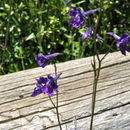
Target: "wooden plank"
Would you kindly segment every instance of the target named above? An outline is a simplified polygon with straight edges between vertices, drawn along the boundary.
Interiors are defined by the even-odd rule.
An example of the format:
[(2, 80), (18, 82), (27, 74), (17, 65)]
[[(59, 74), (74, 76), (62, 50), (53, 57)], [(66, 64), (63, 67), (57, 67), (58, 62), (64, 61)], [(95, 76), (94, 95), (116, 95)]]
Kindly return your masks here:
[[(0, 87), (0, 130), (40, 130), (44, 129), (53, 130), (58, 130), (57, 121), (55, 113), (55, 110), (52, 105), (47, 96), (42, 94), (34, 98), (30, 96), (32, 91), (35, 86), (35, 78), (38, 78), (40, 76), (44, 76), (50, 73), (54, 75), (54, 69), (52, 65), (48, 65), (45, 69), (39, 67), (32, 69), (1, 76)], [(129, 84), (130, 76), (130, 54), (127, 54), (127, 56), (123, 56), (120, 52), (116, 52), (108, 55), (104, 61), (102, 66), (101, 75), (98, 87), (96, 108), (95, 112), (94, 123), (94, 129), (97, 130), (111, 129), (116, 130), (130, 130), (130, 97), (129, 99), (130, 91), (130, 82)], [(89, 129), (90, 118), (91, 112), (91, 98), (93, 78), (93, 74), (90, 61), (92, 57), (87, 58), (79, 59), (58, 64), (58, 71), (63, 73), (58, 81), (59, 87), (59, 107), (60, 117), (62, 124), (63, 130), (69, 130), (70, 128), (74, 128), (74, 121), (77, 126), (77, 130), (84, 130)], [(53, 96), (53, 100), (55, 100), (55, 96)]]

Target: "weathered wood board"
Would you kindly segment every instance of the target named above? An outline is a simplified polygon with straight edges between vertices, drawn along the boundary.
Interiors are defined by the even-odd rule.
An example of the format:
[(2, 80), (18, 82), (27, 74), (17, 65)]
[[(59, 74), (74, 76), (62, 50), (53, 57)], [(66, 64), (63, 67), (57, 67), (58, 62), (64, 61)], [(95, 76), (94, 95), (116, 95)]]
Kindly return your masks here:
[[(48, 65), (48, 66), (44, 68), (40, 68), (40, 67), (32, 69), (14, 73), (2, 76), (0, 76), (0, 130), (59, 130), (57, 119), (55, 114), (55, 110), (49, 99), (47, 95), (42, 94), (36, 97), (30, 97), (32, 91), (35, 86), (35, 79), (41, 76), (45, 76), (49, 73), (54, 74), (54, 69), (52, 65)], [(94, 121), (94, 130), (130, 130), (130, 54), (127, 54), (127, 56), (124, 56), (119, 52), (108, 54), (108, 55), (104, 61), (103, 61), (100, 80), (98, 86), (97, 98), (95, 114)], [(78, 126), (76, 130), (89, 130), (91, 110), (92, 85), (93, 81), (93, 74), (90, 61), (92, 57), (87, 58), (79, 59), (63, 63), (57, 64), (58, 69), (58, 73), (62, 72), (61, 78), (58, 81), (59, 87), (59, 107), (60, 117), (62, 124), (63, 130), (68, 130), (75, 127), (74, 123)], [(53, 101), (55, 98), (53, 95)]]

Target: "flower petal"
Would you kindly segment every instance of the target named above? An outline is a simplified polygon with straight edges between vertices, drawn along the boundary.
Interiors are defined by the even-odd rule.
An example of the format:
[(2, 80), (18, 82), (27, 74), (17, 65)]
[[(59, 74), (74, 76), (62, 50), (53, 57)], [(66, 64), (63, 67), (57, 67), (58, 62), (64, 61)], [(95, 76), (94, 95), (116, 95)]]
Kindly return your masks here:
[(96, 8), (98, 9), (95, 9), (84, 12), (83, 13), (84, 16), (88, 15), (97, 11), (101, 9), (100, 8)]
[(124, 55), (126, 55), (126, 50), (124, 48), (120, 48), (121, 53)]
[(120, 38), (119, 36), (112, 32), (110, 32), (106, 33), (112, 36), (117, 40), (121, 39)]
[(38, 79), (36, 79), (37, 83), (40, 84), (44, 84), (49, 80), (47, 78), (41, 77)]
[(87, 27), (84, 28), (86, 28), (86, 32), (82, 35), (82, 39), (87, 39), (89, 37), (93, 37), (93, 30), (91, 30)]
[(47, 88), (45, 84), (43, 87), (42, 85), (41, 91), (42, 89), (42, 93), (46, 94), (47, 92)]
[(44, 57), (49, 60), (50, 59), (55, 57), (59, 55), (62, 55), (62, 53), (55, 53), (51, 54)]
[(49, 86), (48, 86), (47, 90), (47, 94), (50, 96), (54, 95), (53, 90), (53, 88)]
[(53, 85), (53, 91), (58, 91), (58, 86), (55, 82)]
[(34, 89), (34, 90), (31, 96), (34, 97), (40, 94), (41, 92), (42, 94), (42, 91), (41, 86), (36, 86)]
[(53, 78), (54, 82), (56, 80), (60, 77), (62, 73), (61, 73), (57, 75)]
[(70, 11), (70, 16), (75, 16), (77, 13), (77, 11), (73, 10)]
[(37, 56), (36, 54), (35, 60), (37, 61), (40, 60), (43, 56), (40, 52)]
[(72, 16), (72, 19), (70, 23), (74, 28), (77, 28), (81, 25), (85, 24), (85, 18), (83, 14), (81, 13), (81, 9), (80, 8), (76, 8), (76, 11), (72, 10), (71, 12), (70, 10), (70, 16)]
[(48, 59), (40, 53), (35, 57), (35, 59), (40, 67), (45, 67), (48, 61)]
[(126, 33), (124, 34), (119, 38), (122, 39), (123, 39), (129, 36), (129, 35), (130, 34)]
[(63, 53), (55, 53), (45, 56), (43, 56), (40, 52), (35, 58), (35, 59), (40, 67), (45, 67), (49, 61), (50, 59), (62, 54)]

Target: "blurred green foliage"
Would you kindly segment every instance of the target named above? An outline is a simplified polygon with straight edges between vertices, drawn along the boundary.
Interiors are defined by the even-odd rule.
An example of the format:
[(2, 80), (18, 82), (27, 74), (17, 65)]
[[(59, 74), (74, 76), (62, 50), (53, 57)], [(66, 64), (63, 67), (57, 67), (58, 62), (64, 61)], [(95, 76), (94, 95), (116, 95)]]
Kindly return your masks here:
[[(112, 51), (116, 51), (116, 40), (113, 45), (112, 41), (114, 40), (105, 34), (110, 31), (119, 34), (117, 35), (122, 35), (122, 34), (130, 31), (130, 0), (72, 0), (67, 6), (63, 0), (1, 0), (0, 3), (0, 74), (4, 74), (18, 71), (38, 66), (34, 59), (37, 53), (41, 52), (45, 55), (50, 54), (56, 52), (61, 52), (65, 54), (61, 57), (58, 57), (57, 61), (65, 61), (73, 59), (93, 55), (92, 48), (92, 41), (90, 40), (83, 41), (81, 38), (83, 32), (83, 28), (76, 29), (72, 28), (69, 23), (70, 22), (70, 18), (69, 14), (68, 9), (73, 9), (77, 7), (81, 7), (85, 11), (92, 9), (102, 7), (102, 13), (101, 17), (99, 21), (98, 34), (104, 39), (99, 42), (100, 49), (100, 53), (104, 53), (108, 51), (108, 50)], [(89, 15), (86, 19), (86, 26), (91, 27), (89, 26), (94, 25), (97, 20), (98, 12), (94, 13), (95, 14)]]

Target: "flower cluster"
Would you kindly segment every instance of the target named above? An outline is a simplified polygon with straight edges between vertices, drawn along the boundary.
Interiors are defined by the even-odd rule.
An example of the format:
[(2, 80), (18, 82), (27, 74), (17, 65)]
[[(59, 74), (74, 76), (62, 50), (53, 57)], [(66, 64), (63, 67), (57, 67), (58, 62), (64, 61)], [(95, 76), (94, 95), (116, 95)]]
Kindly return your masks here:
[(84, 25), (86, 23), (86, 19), (85, 16), (95, 12), (101, 9), (99, 8), (95, 9), (87, 11), (88, 12), (81, 12), (81, 9), (80, 8), (76, 8), (76, 10), (71, 10), (70, 12), (70, 16), (72, 16), (72, 19), (70, 23), (74, 28), (77, 28), (81, 26), (79, 25)]
[[(71, 22), (69, 23), (73, 26), (72, 27), (76, 28), (80, 27), (80, 26), (85, 24), (86, 23), (86, 19), (85, 16), (95, 12), (101, 9), (99, 8), (95, 9), (84, 12), (83, 11), (82, 13), (80, 8), (76, 8), (76, 10), (71, 10), (70, 12), (70, 16), (72, 16)], [(120, 50), (123, 55), (126, 55), (126, 51), (129, 52), (130, 52), (130, 37), (128, 33), (126, 33), (120, 37), (112, 32), (108, 32), (107, 34), (111, 35), (118, 41), (117, 46)], [(88, 39), (89, 37), (93, 37), (94, 35), (94, 27), (92, 26), (90, 30), (88, 27), (85, 27), (86, 31), (82, 36), (82, 39)], [(97, 36), (98, 39), (103, 39), (99, 36)]]
[[(59, 78), (61, 74), (56, 75), (55, 77), (53, 77), (50, 75), (47, 76), (47, 78), (43, 77), (41, 77), (37, 79), (36, 80), (36, 87), (35, 87), (33, 92), (31, 96), (34, 97), (42, 93), (47, 94), (49, 95), (47, 96), (51, 96), (54, 95), (55, 90), (56, 91), (58, 91), (58, 85), (56, 83), (57, 79)], [(49, 61), (51, 59), (59, 55), (61, 55), (61, 53), (55, 53), (45, 56), (43, 56), (40, 52), (35, 58), (35, 59), (40, 67), (45, 67)]]
[(112, 36), (118, 41), (117, 46), (120, 50), (123, 55), (126, 55), (126, 51), (129, 52), (130, 52), (130, 37), (128, 33), (126, 33), (120, 37), (120, 36), (117, 35), (112, 32), (110, 32), (106, 33)]
[(85, 27), (86, 31), (82, 36), (82, 39), (86, 39), (90, 37), (93, 37), (94, 36), (93, 32), (94, 34), (94, 27), (93, 26), (91, 27), (92, 29), (87, 28), (89, 27)]
[(32, 94), (33, 97), (38, 95), (42, 93), (47, 94), (49, 95), (47, 96), (51, 96), (55, 94), (53, 93), (58, 90), (58, 86), (55, 81), (57, 81), (57, 80), (60, 76), (62, 74), (60, 74), (58, 75), (54, 77), (53, 77), (49, 75), (48, 76), (47, 78), (41, 77), (38, 79), (36, 79), (36, 87), (34, 88), (34, 92)]
[[(70, 23), (74, 28), (76, 28), (80, 27), (80, 26), (85, 24), (86, 22), (86, 18), (84, 17), (95, 12), (101, 9), (99, 8), (95, 9), (84, 12), (83, 11), (82, 13), (80, 8), (76, 8), (76, 10), (71, 10), (70, 12), (70, 16), (72, 16), (72, 19)], [(82, 39), (86, 39), (90, 37), (91, 37), (95, 36), (93, 35), (94, 31), (94, 26), (92, 26), (90, 30), (88, 27), (85, 27), (86, 31), (82, 36)]]
[(37, 62), (39, 66), (44, 68), (46, 66), (50, 59), (51, 59), (59, 55), (61, 55), (61, 53), (55, 53), (45, 56), (43, 56), (40, 52), (35, 58), (35, 59)]

